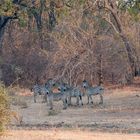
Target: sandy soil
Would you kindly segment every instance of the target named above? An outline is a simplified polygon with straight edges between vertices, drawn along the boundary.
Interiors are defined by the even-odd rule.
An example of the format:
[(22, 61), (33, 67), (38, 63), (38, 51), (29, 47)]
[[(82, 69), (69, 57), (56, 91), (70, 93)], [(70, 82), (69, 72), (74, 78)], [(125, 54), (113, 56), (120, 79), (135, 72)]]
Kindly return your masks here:
[(1, 140), (138, 140), (140, 139), (140, 135), (136, 134), (135, 135), (129, 134), (116, 134), (102, 133), (98, 133), (85, 131), (75, 130), (71, 131), (63, 130), (59, 130), (55, 129), (57, 130), (53, 130), (37, 131), (27, 131), (23, 130), (13, 131), (8, 132), (6, 136), (1, 137)]

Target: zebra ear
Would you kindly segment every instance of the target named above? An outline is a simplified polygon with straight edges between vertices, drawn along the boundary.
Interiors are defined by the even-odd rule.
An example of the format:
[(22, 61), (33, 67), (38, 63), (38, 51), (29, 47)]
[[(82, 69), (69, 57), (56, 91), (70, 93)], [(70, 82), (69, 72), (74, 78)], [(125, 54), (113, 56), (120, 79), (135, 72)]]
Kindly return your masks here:
[(83, 81), (84, 82), (86, 82), (85, 78)]
[(45, 86), (47, 86), (47, 83), (45, 83)]

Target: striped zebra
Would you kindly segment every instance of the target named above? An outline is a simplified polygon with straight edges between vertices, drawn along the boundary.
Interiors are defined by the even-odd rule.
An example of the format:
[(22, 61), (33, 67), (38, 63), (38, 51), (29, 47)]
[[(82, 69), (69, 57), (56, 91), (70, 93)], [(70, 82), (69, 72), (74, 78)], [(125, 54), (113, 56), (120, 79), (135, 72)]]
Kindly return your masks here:
[(47, 102), (47, 95), (46, 94), (47, 90), (51, 90), (52, 86), (53, 88), (54, 82), (52, 79), (50, 79), (44, 84), (46, 85), (42, 85), (36, 84), (34, 85), (31, 90), (33, 93), (34, 99), (34, 103), (38, 102), (37, 101), (37, 96), (41, 95), (42, 97), (42, 103)]
[(68, 102), (68, 105), (72, 105), (71, 100), (72, 97), (76, 98), (76, 105), (83, 105), (82, 98), (83, 95), (78, 87), (74, 87), (67, 85), (69, 84), (64, 83), (60, 86), (60, 90), (62, 88), (64, 88), (66, 92), (64, 93), (67, 94), (68, 100), (67, 98)]
[(56, 101), (60, 101), (60, 99), (63, 103), (63, 109), (67, 109), (67, 102), (68, 94), (67, 94), (65, 89), (61, 88), (61, 91), (57, 93), (52, 93), (54, 92), (50, 89), (46, 89), (46, 93), (45, 94), (47, 97), (49, 103), (50, 109), (51, 111), (53, 108), (53, 102)]
[(46, 90), (47, 89), (51, 90), (52, 88), (52, 86), (53, 88), (55, 84), (54, 80), (50, 79), (45, 83)]
[(42, 102), (45, 102), (47, 100), (43, 97), (45, 97), (44, 94), (45, 87), (43, 85), (39, 85), (37, 84), (33, 86), (31, 90), (33, 93), (34, 99), (34, 103), (38, 102), (37, 101), (37, 96), (41, 95), (43, 99)]
[(92, 96), (99, 95), (100, 97), (100, 103), (98, 104), (103, 104), (103, 95), (102, 95), (104, 92), (104, 88), (101, 86), (94, 86), (96, 87), (89, 86), (88, 82), (85, 80), (84, 80), (82, 84), (82, 85), (85, 89), (86, 95), (87, 93), (88, 103), (86, 104), (92, 103), (93, 105), (93, 101)]

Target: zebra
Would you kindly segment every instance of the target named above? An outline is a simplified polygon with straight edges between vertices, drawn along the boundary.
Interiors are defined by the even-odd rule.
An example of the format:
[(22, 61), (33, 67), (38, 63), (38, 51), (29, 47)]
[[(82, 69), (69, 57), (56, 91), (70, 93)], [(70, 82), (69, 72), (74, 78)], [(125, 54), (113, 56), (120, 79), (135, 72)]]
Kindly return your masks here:
[(51, 79), (50, 79), (44, 84), (46, 85), (42, 85), (36, 84), (31, 88), (31, 92), (33, 92), (34, 99), (34, 103), (36, 103), (37, 99), (37, 96), (40, 95), (41, 95), (43, 100), (42, 99), (42, 103), (48, 102), (47, 101), (47, 97), (46, 93), (47, 89), (51, 89), (54, 84), (54, 81)]
[(101, 86), (94, 86), (96, 87), (89, 86), (88, 82), (85, 80), (84, 80), (82, 84), (82, 85), (85, 89), (86, 94), (87, 94), (88, 101), (87, 105), (88, 104), (90, 103), (90, 99), (92, 104), (93, 104), (93, 101), (92, 96), (96, 95), (100, 95), (100, 100), (99, 104), (103, 104), (103, 98), (102, 94), (104, 93), (104, 88)]
[(67, 85), (69, 84), (64, 83), (60, 86), (59, 90), (62, 88), (64, 88), (66, 92), (64, 93), (67, 94), (68, 100), (68, 104), (69, 106), (72, 105), (71, 100), (72, 97), (75, 97), (76, 99), (76, 105), (83, 105), (82, 98), (83, 94), (81, 92), (78, 87), (74, 87)]
[(55, 83), (53, 79), (49, 79), (45, 84), (46, 89), (52, 90), (51, 89), (54, 85), (55, 87)]
[(43, 103), (47, 103), (48, 101), (46, 93), (47, 93), (48, 89), (44, 86), (42, 86), (41, 91), (41, 92), (43, 96), (42, 104)]
[(67, 102), (68, 94), (64, 93), (66, 92), (66, 89), (62, 88), (61, 87), (61, 91), (57, 93), (52, 93), (54, 92), (50, 89), (46, 89), (46, 95), (49, 103), (50, 109), (51, 111), (53, 108), (53, 102), (56, 101), (60, 101), (60, 99), (63, 103), (63, 109), (67, 109)]
[[(31, 91), (33, 92), (34, 99), (34, 103), (36, 103), (36, 100), (38, 99), (36, 99), (38, 95), (44, 96), (42, 95), (45, 93), (42, 91), (46, 90), (44, 88), (44, 86), (36, 84), (32, 87)], [(43, 101), (41, 102), (44, 102), (44, 97), (43, 97)], [(45, 100), (46, 100), (46, 99), (45, 98)]]

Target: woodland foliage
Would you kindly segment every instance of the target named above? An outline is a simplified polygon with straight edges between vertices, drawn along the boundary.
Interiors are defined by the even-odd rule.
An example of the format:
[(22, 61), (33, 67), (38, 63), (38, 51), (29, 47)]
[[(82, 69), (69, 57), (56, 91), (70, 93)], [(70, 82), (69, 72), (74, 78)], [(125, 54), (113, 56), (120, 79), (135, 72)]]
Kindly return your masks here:
[(94, 84), (99, 84), (101, 72), (103, 76), (104, 83), (109, 83), (116, 84), (123, 81), (125, 83), (131, 83), (134, 77), (140, 73), (139, 66), (140, 68), (140, 39), (139, 41), (140, 33), (140, 26), (139, 22), (140, 14), (140, 5), (138, 0), (130, 0), (126, 1), (120, 0), (79, 0), (75, 1), (71, 0), (35, 0), (37, 1), (31, 0), (28, 1), (24, 0), (3, 0), (0, 4), (0, 32), (1, 48), (0, 72), (0, 78), (6, 85), (15, 84), (19, 84), (25, 86), (34, 84), (35, 82), (44, 83), (47, 79), (52, 78), (59, 80), (63, 80), (75, 85), (80, 84), (81, 80), (87, 79)]

